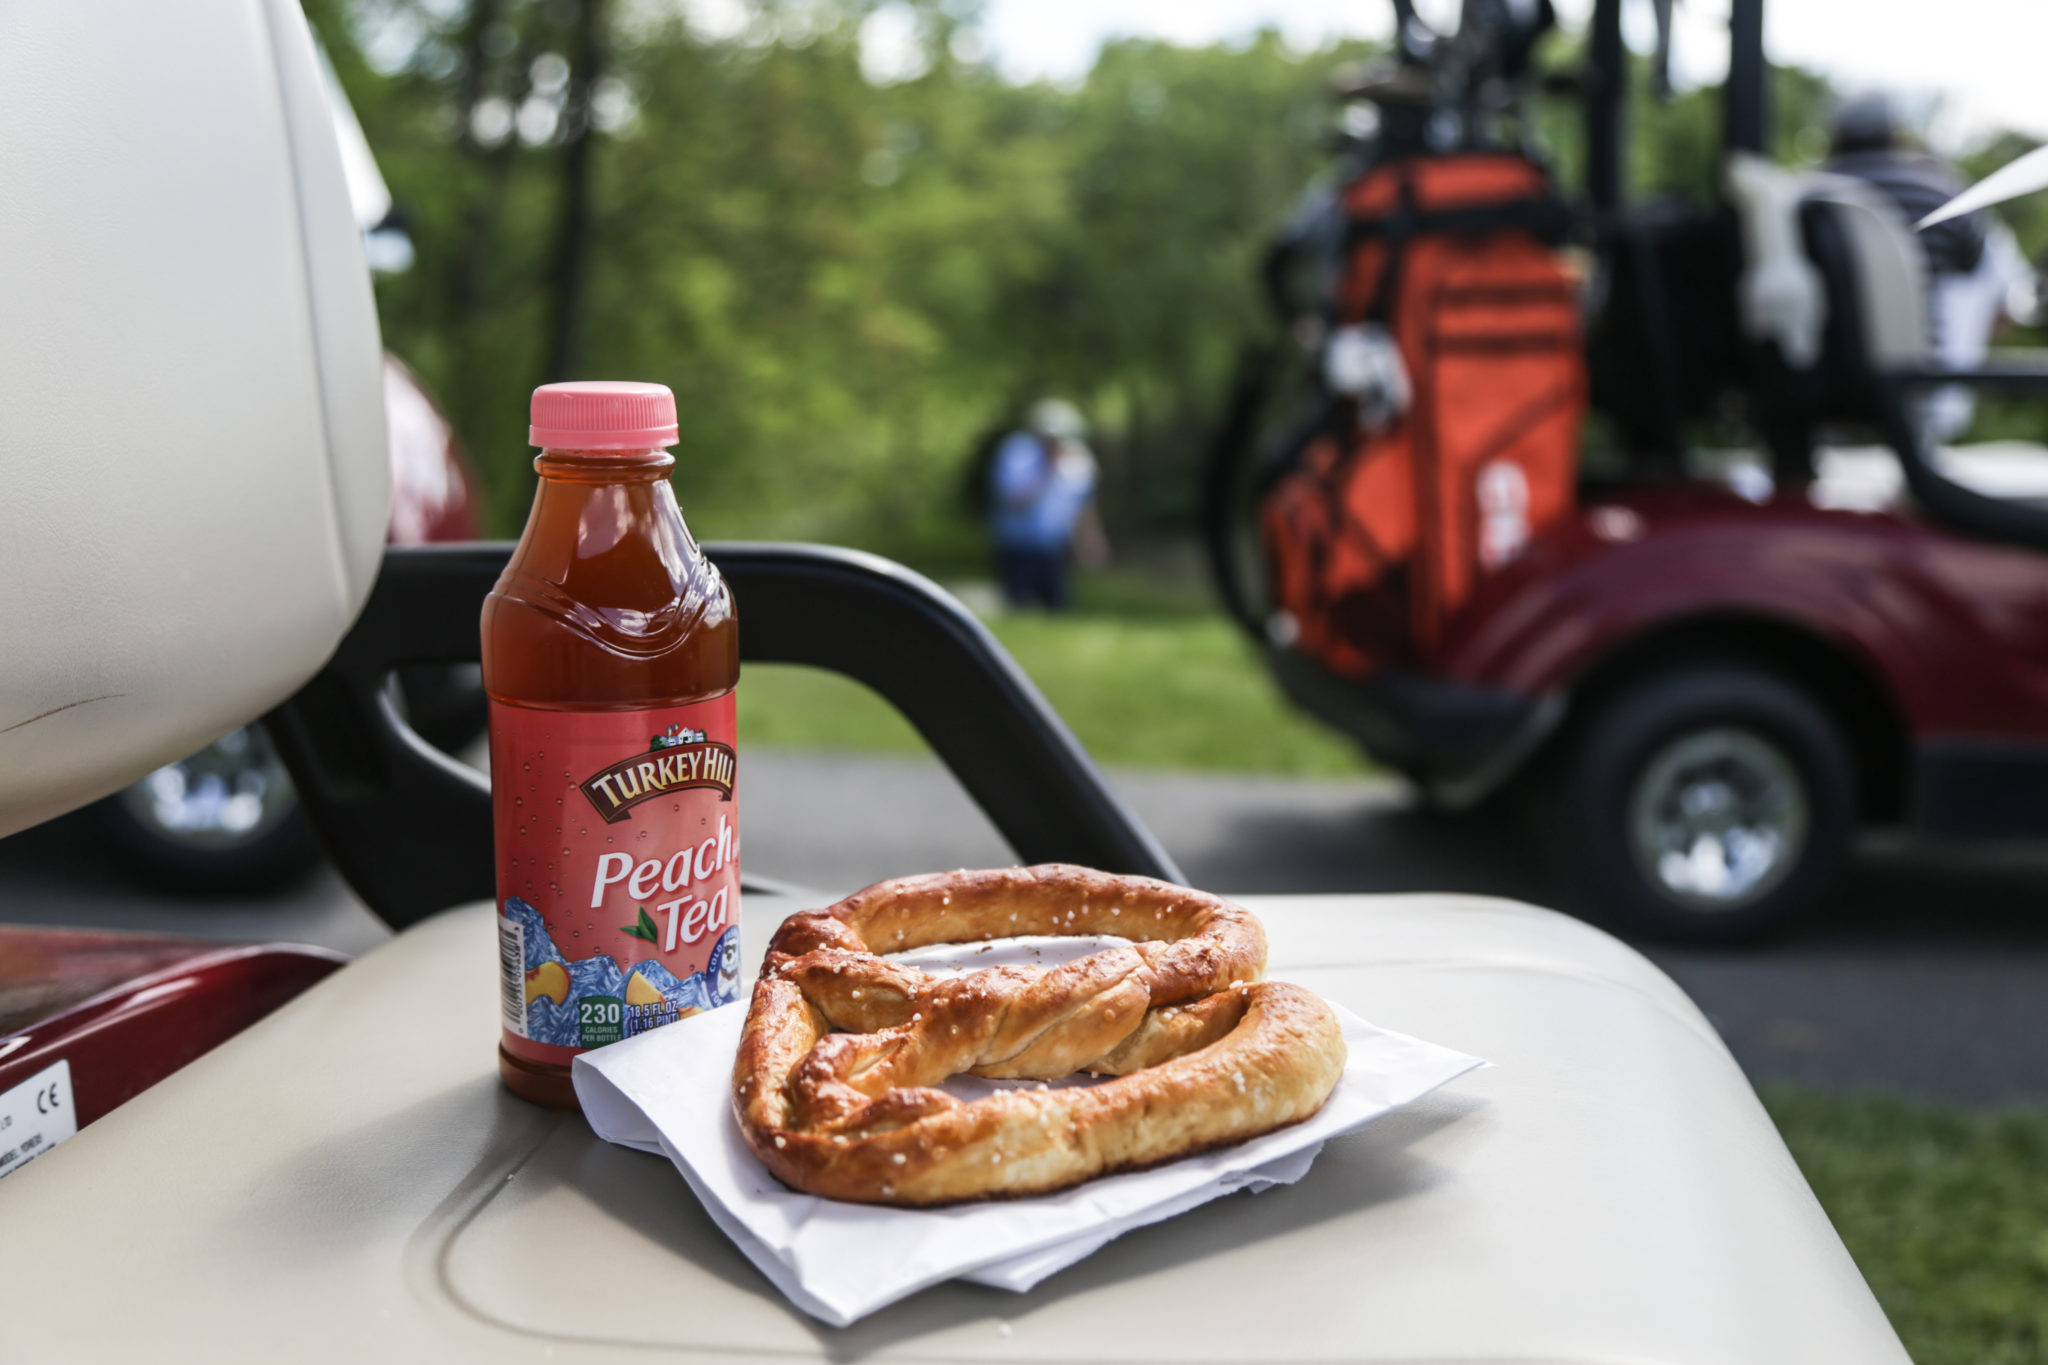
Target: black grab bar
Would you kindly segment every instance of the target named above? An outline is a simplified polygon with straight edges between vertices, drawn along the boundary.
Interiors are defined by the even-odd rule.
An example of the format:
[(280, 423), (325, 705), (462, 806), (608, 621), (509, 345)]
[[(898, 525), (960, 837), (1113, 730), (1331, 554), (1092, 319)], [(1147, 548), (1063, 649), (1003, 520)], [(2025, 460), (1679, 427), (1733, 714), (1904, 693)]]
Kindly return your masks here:
[[(1185, 879), (1170, 857), (1107, 783), (1094, 762), (1001, 645), (958, 601), (919, 574), (879, 557), (828, 546), (746, 543), (705, 546), (739, 603), (742, 662), (808, 665), (845, 675), (879, 692), (917, 729), (1022, 860), (1070, 862), (1178, 882)], [(507, 542), (390, 548), (363, 612), (321, 673), (264, 718), (322, 839), (349, 886), (383, 919), (398, 928), (453, 905), (495, 897), (489, 788), (482, 774), (431, 746), (406, 723), (391, 678), (399, 667), (478, 661), (480, 605), (509, 559)]]

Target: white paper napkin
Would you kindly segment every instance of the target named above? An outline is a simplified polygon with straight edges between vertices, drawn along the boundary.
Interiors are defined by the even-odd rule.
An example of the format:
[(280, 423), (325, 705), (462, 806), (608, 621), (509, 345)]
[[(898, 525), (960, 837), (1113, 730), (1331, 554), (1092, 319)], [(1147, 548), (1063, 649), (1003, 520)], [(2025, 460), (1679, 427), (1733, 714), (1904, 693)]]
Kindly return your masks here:
[[(746, 1009), (730, 1005), (577, 1057), (573, 1078), (586, 1118), (604, 1140), (668, 1156), (722, 1230), (798, 1308), (840, 1327), (930, 1285), (955, 1277), (1020, 1292), (1092, 1253), (1119, 1235), (1242, 1189), (1261, 1190), (1301, 1179), (1323, 1145), (1485, 1063), (1476, 1058), (1370, 1025), (1337, 1006), (1350, 1053), (1345, 1070), (1324, 1109), (1304, 1123), (1238, 1145), (1145, 1171), (1109, 1176), (1046, 1196), (917, 1210), (849, 1204), (795, 1192), (777, 1182), (747, 1149), (730, 1106), (730, 1077)], [(917, 964), (930, 970), (939, 962), (926, 956)], [(970, 966), (997, 965), (980, 956)]]

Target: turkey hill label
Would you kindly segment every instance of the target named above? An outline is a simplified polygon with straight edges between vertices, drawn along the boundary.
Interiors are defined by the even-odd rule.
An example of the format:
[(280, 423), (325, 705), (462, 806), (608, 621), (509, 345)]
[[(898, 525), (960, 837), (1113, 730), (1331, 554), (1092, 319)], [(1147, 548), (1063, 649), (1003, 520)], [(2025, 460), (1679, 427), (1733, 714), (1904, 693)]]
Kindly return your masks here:
[(731, 800), (736, 769), (735, 750), (728, 744), (708, 739), (704, 731), (671, 725), (663, 734), (655, 736), (648, 751), (623, 758), (580, 783), (580, 789), (605, 822), (614, 823), (625, 820), (636, 805), (651, 798), (689, 789), (713, 789), (721, 800)]
[(527, 1061), (566, 1066), (579, 1051), (604, 1046), (739, 999), (740, 806), (735, 777), (736, 699), (729, 693), (677, 706), (594, 712), (531, 708), (492, 699), (490, 747), (497, 868), (502, 1044), (508, 1054)]

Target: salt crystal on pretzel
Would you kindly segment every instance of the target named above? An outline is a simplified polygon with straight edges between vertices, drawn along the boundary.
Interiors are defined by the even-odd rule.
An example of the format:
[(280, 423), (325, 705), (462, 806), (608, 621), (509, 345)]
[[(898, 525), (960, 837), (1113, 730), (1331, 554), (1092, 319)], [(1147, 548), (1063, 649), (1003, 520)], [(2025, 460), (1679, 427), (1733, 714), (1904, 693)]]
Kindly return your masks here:
[[(734, 1107), (748, 1146), (779, 1179), (800, 1190), (842, 1200), (913, 1205), (1046, 1193), (1110, 1172), (1155, 1165), (1303, 1121), (1322, 1107), (1342, 1071), (1346, 1049), (1334, 1011), (1311, 991), (1259, 980), (1267, 954), (1263, 928), (1249, 911), (1220, 898), (1151, 880), (1056, 864), (1039, 867), (912, 877), (878, 884), (823, 910), (792, 916), (773, 938), (753, 997), (734, 1070)], [(987, 937), (1000, 934), (1117, 935), (1136, 940), (1048, 969), (1001, 967), (941, 979), (874, 954), (871, 941), (899, 950)], [(1114, 1077), (1094, 1086), (1002, 1091), (967, 1104), (935, 1087), (959, 1073), (1044, 1081), (1080, 1073)], [(1153, 923), (1133, 933), (1124, 909), (1153, 910)]]

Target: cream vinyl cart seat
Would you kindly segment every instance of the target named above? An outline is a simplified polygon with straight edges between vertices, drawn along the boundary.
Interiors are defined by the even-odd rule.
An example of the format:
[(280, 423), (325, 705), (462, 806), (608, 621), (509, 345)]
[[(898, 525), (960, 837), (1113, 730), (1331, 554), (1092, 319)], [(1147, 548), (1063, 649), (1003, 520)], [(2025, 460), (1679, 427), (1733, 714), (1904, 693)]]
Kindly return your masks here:
[[(1731, 1057), (1677, 987), (1624, 945), (1564, 917), (1504, 902), (1446, 896), (1249, 898), (1272, 934), (1272, 970), (1395, 1027), (1497, 1063), (1329, 1148), (1299, 1185), (1226, 1199), (1124, 1238), (1024, 1295), (954, 1284), (930, 1290), (841, 1331), (792, 1310), (715, 1227), (665, 1160), (599, 1143), (579, 1119), (547, 1115), (502, 1092), (493, 1065), (497, 1013), (492, 907), (476, 904), (426, 920), (0, 1185), (0, 1275), (9, 1286), (0, 1359), (570, 1360), (1511, 1361), (1753, 1365), (1904, 1361), (1905, 1354)], [(781, 916), (820, 897), (749, 894), (742, 929), (755, 954)]]
[[(1630, 949), (1574, 921), (1523, 906), (1453, 897), (1253, 897), (1273, 939), (1272, 967), (1381, 1022), (1496, 1063), (1329, 1149), (1298, 1186), (1230, 1198), (1124, 1238), (1024, 1295), (945, 1285), (837, 1331), (789, 1309), (719, 1233), (665, 1162), (598, 1143), (582, 1124), (514, 1101), (495, 1081), (496, 987), (485, 792), (407, 733), (381, 692), (392, 664), (473, 655), (475, 607), (504, 548), (390, 553), (366, 608), (323, 669), (268, 718), (342, 870), (400, 935), (0, 1184), (0, 1360), (1206, 1360), (1882, 1363), (1905, 1354), (1729, 1054), (1684, 994)], [(0, 624), (0, 701), (31, 722), (1, 736), (0, 815), (15, 829), (91, 798), (290, 694), (340, 641), (367, 583), (382, 519), (375, 331), (302, 21), (288, 0), (84, 1), (0, 12), (0, 108), (7, 120), (0, 222), (5, 277), (0, 357), (39, 376), (0, 410), (13, 576)], [(716, 549), (742, 606), (749, 660), (802, 660), (853, 672), (901, 705), (1022, 856), (1172, 874), (1172, 866), (985, 632), (927, 583), (879, 561), (791, 546)], [(826, 898), (750, 886), (742, 915), (752, 956), (784, 913)], [(129, 404), (79, 460), (79, 403), (98, 393)], [(219, 537), (226, 508), (277, 519), (275, 534)], [(204, 217), (235, 242), (213, 251), (188, 192), (196, 176), (211, 187)], [(108, 515), (108, 491), (139, 487), (152, 505)], [(119, 725), (38, 728), (96, 706)], [(103, 479), (99, 498), (78, 491), (87, 464)], [(202, 403), (200, 381), (245, 401)]]

